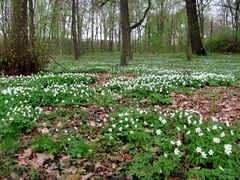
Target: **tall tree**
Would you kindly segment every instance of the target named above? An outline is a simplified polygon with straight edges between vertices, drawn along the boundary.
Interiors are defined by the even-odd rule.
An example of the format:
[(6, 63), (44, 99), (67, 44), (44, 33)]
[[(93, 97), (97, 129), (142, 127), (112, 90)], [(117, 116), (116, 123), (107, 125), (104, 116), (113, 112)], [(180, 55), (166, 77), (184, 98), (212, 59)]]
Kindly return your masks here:
[(77, 29), (78, 45), (78, 55), (79, 57), (81, 56), (81, 52), (82, 36), (82, 20), (80, 16), (81, 16), (80, 13), (80, 5), (79, 0), (75, 0), (77, 1), (76, 4), (77, 8), (76, 6), (77, 18)]
[(143, 17), (137, 22), (134, 25), (130, 26), (129, 13), (128, 0), (120, 0), (120, 20), (122, 35), (122, 46), (121, 59), (120, 63), (122, 66), (127, 65), (127, 58), (132, 58), (131, 45), (131, 34), (132, 30), (140, 26), (144, 21), (150, 9), (151, 5), (151, 0), (148, 0), (148, 6), (145, 11)]
[(207, 55), (207, 54), (204, 48), (201, 40), (200, 33), (198, 17), (196, 4), (196, 0), (185, 0), (186, 2), (187, 17), (188, 21), (188, 28), (190, 41), (193, 53), (199, 55)]
[(29, 0), (29, 18), (30, 16), (29, 31), (30, 31), (29, 34), (30, 38), (29, 36), (30, 42), (32, 47), (35, 48), (36, 42), (35, 26), (34, 21), (34, 7), (33, 0)]
[(24, 55), (25, 57), (27, 53), (28, 43), (28, 5), (27, 7), (28, 1), (26, 0), (12, 0), (12, 18), (11, 37), (12, 47), (14, 54), (15, 52), (15, 57), (17, 57), (15, 64), (16, 68), (12, 68), (19, 72), (11, 72), (14, 74), (29, 74), (30, 72), (29, 65), (28, 61), (24, 60)]
[(127, 59), (129, 51), (130, 47), (131, 49), (130, 42), (130, 28), (129, 15), (128, 0), (120, 0), (120, 16), (121, 20), (120, 20), (122, 35), (122, 41), (121, 56), (120, 65), (123, 66), (127, 65)]
[(72, 35), (74, 50), (75, 60), (78, 60), (79, 58), (79, 54), (78, 39), (77, 35), (76, 22), (76, 1), (74, 0), (72, 0), (72, 28), (71, 26)]

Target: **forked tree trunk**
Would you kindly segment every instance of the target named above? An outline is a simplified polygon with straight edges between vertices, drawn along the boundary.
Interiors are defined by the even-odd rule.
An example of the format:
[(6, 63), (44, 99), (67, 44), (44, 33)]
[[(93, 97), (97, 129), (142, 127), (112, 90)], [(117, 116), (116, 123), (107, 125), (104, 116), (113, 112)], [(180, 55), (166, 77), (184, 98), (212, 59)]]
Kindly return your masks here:
[(199, 55), (207, 55), (207, 54), (203, 46), (200, 35), (199, 25), (197, 11), (196, 4), (196, 0), (186, 0), (186, 6), (188, 21), (188, 28), (190, 40), (191, 45), (193, 53)]
[(129, 54), (129, 50), (131, 49), (130, 44), (131, 44), (130, 35), (130, 28), (129, 17), (128, 0), (120, 0), (120, 15), (121, 23), (120, 21), (121, 26), (122, 36), (122, 41), (121, 58), (120, 65), (123, 66), (127, 65), (127, 58)]

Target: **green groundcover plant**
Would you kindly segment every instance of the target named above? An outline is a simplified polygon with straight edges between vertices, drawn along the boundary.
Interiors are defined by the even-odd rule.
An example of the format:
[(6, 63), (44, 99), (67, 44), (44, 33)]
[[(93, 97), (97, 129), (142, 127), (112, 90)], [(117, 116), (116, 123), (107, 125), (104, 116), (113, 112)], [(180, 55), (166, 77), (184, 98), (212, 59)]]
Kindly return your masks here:
[(240, 164), (239, 135), (239, 129), (234, 126), (230, 126), (228, 122), (222, 123), (217, 121), (214, 117), (208, 121), (203, 121), (201, 114), (195, 111), (167, 111), (163, 112), (158, 110), (153, 111), (137, 109), (133, 109), (114, 114), (109, 125), (103, 130), (105, 137), (113, 141), (120, 141), (126, 144), (135, 144), (135, 147), (140, 147), (143, 149), (141, 153), (137, 153), (134, 160), (129, 168), (130, 173), (139, 178), (156, 178), (174, 176), (184, 176), (189, 178), (193, 177), (210, 178), (220, 177), (233, 179), (238, 177)]

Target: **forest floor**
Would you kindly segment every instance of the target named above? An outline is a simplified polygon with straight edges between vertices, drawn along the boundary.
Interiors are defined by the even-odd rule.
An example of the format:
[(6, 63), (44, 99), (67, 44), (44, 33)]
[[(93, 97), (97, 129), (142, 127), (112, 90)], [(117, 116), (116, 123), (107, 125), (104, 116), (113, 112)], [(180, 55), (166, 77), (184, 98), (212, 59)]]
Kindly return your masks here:
[(79, 61), (75, 61), (70, 58), (56, 58), (57, 63), (53, 61), (46, 67), (46, 71), (36, 75), (25, 77), (0, 77), (0, 179), (130, 179), (151, 179), (206, 178), (233, 179), (239, 179), (240, 153), (240, 55), (220, 55), (212, 54), (206, 57), (194, 57), (192, 61), (186, 61), (184, 55), (180, 54), (151, 55), (147, 54), (136, 54), (127, 67), (118, 67), (119, 54), (115, 53), (106, 54), (97, 53), (83, 56)]

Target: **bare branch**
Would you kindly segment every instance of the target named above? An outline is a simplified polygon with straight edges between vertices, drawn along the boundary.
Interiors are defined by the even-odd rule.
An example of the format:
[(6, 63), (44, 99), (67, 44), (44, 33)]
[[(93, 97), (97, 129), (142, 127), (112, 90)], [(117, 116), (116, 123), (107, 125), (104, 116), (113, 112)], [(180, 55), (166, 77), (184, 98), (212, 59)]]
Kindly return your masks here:
[(132, 30), (138, 27), (142, 24), (146, 17), (151, 7), (151, 0), (148, 0), (148, 6), (144, 13), (144, 16), (141, 18), (143, 19), (141, 19), (136, 23), (129, 28)]

